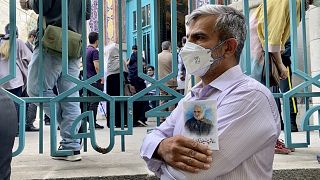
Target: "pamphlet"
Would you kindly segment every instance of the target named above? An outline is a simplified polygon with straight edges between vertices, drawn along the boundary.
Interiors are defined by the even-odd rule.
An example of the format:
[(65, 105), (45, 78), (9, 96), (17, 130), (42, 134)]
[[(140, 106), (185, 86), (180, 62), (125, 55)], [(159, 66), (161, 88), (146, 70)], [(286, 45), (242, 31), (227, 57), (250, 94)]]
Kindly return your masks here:
[(213, 150), (219, 150), (218, 138), (217, 123), (217, 104), (215, 100), (197, 100), (195, 101), (187, 101), (183, 103), (184, 115), (184, 128), (182, 134), (187, 137), (191, 138), (196, 141), (203, 144), (207, 145)]

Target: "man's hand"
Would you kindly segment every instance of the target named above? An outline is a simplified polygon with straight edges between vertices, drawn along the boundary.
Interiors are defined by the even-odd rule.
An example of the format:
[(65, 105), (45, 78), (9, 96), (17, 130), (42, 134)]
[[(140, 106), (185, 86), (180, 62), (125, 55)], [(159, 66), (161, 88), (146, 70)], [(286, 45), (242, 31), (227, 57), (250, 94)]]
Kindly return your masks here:
[(30, 9), (29, 5), (28, 0), (20, 0), (20, 4), (21, 8), (25, 10), (29, 10)]
[(280, 52), (272, 52), (273, 56), (274, 56), (276, 65), (279, 73), (280, 79), (283, 80), (287, 78), (288, 76), (288, 71), (286, 67), (284, 65), (282, 61), (282, 58)]
[(191, 139), (179, 135), (164, 139), (159, 145), (157, 153), (166, 163), (173, 167), (177, 168), (181, 170), (190, 172), (195, 173), (199, 172), (201, 170), (205, 170), (209, 169), (212, 161), (212, 150), (210, 150), (208, 146), (198, 143)]
[(284, 65), (283, 63), (279, 64), (278, 66), (280, 78), (282, 80), (289, 78), (288, 77), (288, 70)]

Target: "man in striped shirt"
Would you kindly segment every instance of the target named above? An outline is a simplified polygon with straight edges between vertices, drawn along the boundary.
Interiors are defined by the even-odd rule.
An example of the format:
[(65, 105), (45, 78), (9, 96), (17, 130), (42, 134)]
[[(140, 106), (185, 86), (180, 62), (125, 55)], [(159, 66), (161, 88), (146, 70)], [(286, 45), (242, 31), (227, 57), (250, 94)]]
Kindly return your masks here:
[[(149, 169), (162, 179), (225, 179), (229, 180), (266, 179), (272, 179), (272, 167), (274, 155), (274, 147), (280, 132), (280, 119), (274, 99), (270, 91), (257, 81), (242, 73), (239, 63), (240, 56), (246, 36), (245, 18), (241, 13), (230, 7), (215, 5), (205, 5), (194, 11), (189, 15), (186, 21), (187, 37), (188, 41), (180, 53), (188, 74), (200, 77), (202, 81), (195, 86), (179, 103), (177, 107), (163, 123), (149, 134), (145, 138), (141, 148), (141, 156), (147, 163)], [(219, 142), (219, 150), (213, 151), (206, 146), (182, 135), (184, 126), (183, 107), (183, 102), (189, 101), (208, 100), (217, 100), (217, 119)]]

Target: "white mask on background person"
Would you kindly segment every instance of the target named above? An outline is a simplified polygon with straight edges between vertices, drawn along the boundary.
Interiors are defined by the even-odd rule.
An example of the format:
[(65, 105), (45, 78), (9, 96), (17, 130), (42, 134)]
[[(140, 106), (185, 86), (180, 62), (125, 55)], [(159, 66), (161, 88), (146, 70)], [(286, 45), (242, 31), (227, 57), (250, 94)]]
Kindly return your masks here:
[(210, 68), (211, 64), (215, 62), (216, 61), (223, 59), (224, 55), (217, 57), (213, 58), (211, 54), (215, 50), (222, 45), (225, 41), (223, 41), (211, 49), (207, 49), (203, 47), (193, 43), (189, 42), (187, 42), (180, 52), (179, 55), (183, 61), (183, 62), (188, 73), (195, 76), (201, 77), (205, 75)]

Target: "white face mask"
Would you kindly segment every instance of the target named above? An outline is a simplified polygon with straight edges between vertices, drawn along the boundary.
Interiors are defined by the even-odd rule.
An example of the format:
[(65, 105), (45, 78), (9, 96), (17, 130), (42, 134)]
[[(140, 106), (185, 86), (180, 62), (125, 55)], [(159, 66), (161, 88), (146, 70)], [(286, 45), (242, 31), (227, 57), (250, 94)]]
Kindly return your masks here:
[(180, 52), (179, 55), (183, 61), (183, 62), (188, 73), (195, 76), (201, 77), (205, 75), (210, 68), (211, 64), (215, 62), (216, 61), (223, 59), (224, 55), (220, 56), (221, 57), (213, 58), (210, 54), (225, 42), (226, 41), (223, 41), (216, 46), (210, 49), (203, 48), (203, 47), (193, 43), (189, 42), (187, 42)]

